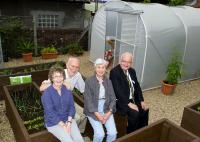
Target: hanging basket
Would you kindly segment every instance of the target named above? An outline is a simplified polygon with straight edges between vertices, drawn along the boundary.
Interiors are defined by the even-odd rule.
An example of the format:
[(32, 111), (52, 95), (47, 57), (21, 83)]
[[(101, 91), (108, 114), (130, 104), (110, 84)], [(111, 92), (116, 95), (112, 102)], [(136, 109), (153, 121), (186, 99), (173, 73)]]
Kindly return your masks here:
[(175, 87), (176, 89), (176, 84), (173, 85), (165, 83), (166, 82), (162, 80), (161, 82), (162, 84), (161, 90), (163, 94), (168, 95), (169, 95), (173, 94)]

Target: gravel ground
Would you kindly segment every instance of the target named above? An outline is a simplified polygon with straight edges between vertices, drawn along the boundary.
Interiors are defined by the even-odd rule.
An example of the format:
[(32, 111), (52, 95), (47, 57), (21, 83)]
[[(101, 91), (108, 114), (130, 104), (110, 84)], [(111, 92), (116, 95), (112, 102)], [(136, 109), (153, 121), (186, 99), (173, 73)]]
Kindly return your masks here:
[[(162, 118), (167, 118), (172, 121), (179, 125), (180, 125), (181, 120), (184, 107), (185, 106), (197, 101), (200, 100), (200, 79), (196, 80), (182, 83), (178, 85), (173, 95), (167, 96), (162, 94), (159, 88), (147, 91), (144, 92), (144, 97), (150, 108), (149, 123), (155, 122), (156, 121)], [(2, 106), (1, 103), (5, 102), (3, 101), (0, 102), (0, 142), (15, 142), (14, 136), (8, 120), (5, 114), (5, 108), (4, 104)], [(81, 66), (80, 71), (84, 76), (88, 77), (92, 75), (93, 73), (93, 66), (91, 62), (89, 60), (89, 53), (85, 52), (83, 56), (80, 57), (81, 62)], [(30, 63), (26, 63), (21, 60), (23, 59), (13, 60), (12, 60), (4, 64), (5, 67), (17, 66), (29, 64), (35, 64), (44, 62), (55, 61), (55, 60), (42, 60), (41, 57), (34, 57), (34, 61)], [(57, 60), (59, 60), (59, 61), (68, 59), (68, 55), (61, 55)]]

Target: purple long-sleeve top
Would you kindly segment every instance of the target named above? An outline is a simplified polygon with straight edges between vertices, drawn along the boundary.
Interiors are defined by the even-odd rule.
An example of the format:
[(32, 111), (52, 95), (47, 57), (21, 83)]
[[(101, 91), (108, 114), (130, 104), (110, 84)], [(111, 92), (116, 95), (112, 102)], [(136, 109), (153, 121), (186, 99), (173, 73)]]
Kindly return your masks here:
[(48, 128), (49, 127), (56, 125), (61, 121), (65, 122), (67, 121), (69, 116), (70, 116), (73, 118), (75, 114), (75, 109), (74, 102), (72, 94), (72, 92), (68, 90), (65, 86), (62, 85), (61, 90), (61, 95), (59, 95), (55, 88), (52, 85), (46, 89), (41, 97), (42, 102), (44, 110), (44, 114), (45, 124)]

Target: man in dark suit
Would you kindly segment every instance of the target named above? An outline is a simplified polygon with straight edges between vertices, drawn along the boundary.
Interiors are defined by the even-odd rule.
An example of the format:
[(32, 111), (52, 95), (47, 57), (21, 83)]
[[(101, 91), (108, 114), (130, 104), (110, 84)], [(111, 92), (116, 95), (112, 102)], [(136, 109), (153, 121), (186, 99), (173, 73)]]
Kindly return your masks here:
[(138, 129), (147, 125), (148, 125), (148, 114), (149, 110), (144, 100), (141, 88), (136, 76), (136, 72), (135, 71), (131, 66), (133, 58), (132, 54), (128, 52), (126, 52), (121, 55), (120, 59), (119, 64), (110, 71), (110, 78), (112, 82), (117, 101), (116, 102), (117, 111), (120, 115), (125, 116), (127, 115), (128, 119), (127, 133), (130, 133)]

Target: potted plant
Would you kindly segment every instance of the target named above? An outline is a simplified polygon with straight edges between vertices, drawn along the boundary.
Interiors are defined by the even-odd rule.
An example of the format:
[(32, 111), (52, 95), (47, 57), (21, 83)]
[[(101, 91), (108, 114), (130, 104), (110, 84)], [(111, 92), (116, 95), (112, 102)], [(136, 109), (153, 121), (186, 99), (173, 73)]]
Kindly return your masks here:
[(50, 47), (44, 48), (41, 50), (42, 59), (52, 59), (57, 58), (58, 54), (58, 52), (56, 48), (52, 45)]
[(180, 59), (180, 57), (175, 51), (172, 56), (171, 60), (168, 65), (167, 68), (166, 72), (166, 76), (165, 80), (161, 81), (162, 85), (161, 90), (163, 94), (168, 95), (168, 94), (172, 94), (175, 88), (177, 83), (178, 83), (178, 79), (181, 78), (182, 74), (181, 69), (182, 64), (183, 64)]
[(78, 56), (83, 54), (83, 50), (79, 43), (77, 42), (73, 42), (75, 43), (72, 43), (66, 46), (67, 49), (69, 54), (73, 55), (77, 55)]
[(18, 52), (22, 54), (23, 59), (25, 62), (29, 62), (32, 61), (32, 53), (34, 46), (33, 42), (28, 40), (20, 40), (17, 45), (17, 48)]

